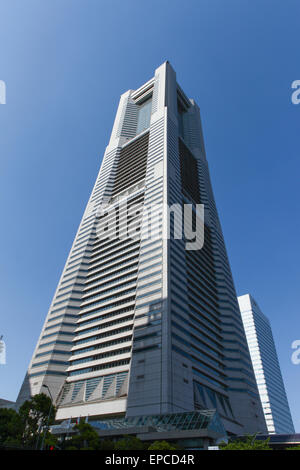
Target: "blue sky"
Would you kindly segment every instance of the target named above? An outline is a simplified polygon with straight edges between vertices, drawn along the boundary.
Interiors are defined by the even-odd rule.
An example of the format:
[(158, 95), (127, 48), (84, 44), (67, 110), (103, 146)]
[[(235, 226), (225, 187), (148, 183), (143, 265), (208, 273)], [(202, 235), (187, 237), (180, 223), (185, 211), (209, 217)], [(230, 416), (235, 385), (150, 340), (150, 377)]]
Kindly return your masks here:
[(214, 190), (238, 295), (251, 292), (271, 322), (296, 430), (300, 432), (300, 406), (297, 398), (300, 385), (300, 367), (291, 363), (291, 342), (300, 338), (300, 324), (298, 296), (300, 277), (299, 241), (300, 237), (299, 208), (299, 143), (300, 107), (291, 103), (291, 83), (300, 78), (299, 27), (300, 5), (298, 1), (254, 0), (151, 0), (0, 0), (0, 77), (7, 85), (7, 105), (0, 105), (0, 197), (2, 228), (0, 233), (1, 251), (0, 277), (1, 293), (0, 335), (4, 335), (7, 346), (7, 365), (0, 365), (0, 397), (15, 400), (38, 337), (53, 294), (94, 181), (110, 134), (120, 94), (147, 81), (162, 62), (169, 60), (177, 72), (177, 78), (186, 93), (200, 104), (206, 148)]

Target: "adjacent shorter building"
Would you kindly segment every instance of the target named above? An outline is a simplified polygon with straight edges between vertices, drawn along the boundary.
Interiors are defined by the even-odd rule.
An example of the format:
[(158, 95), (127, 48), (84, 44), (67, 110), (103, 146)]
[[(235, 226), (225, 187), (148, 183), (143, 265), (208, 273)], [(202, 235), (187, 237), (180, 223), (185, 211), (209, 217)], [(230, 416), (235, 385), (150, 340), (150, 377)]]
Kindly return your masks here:
[(15, 409), (16, 403), (12, 401), (4, 399), (1, 399), (0, 397), (0, 410), (1, 408), (10, 409)]
[(256, 302), (251, 295), (248, 294), (238, 297), (238, 299), (241, 313), (256, 379), (269, 434), (283, 434), (295, 432), (283, 381), (270, 323), (268, 319), (262, 312)]

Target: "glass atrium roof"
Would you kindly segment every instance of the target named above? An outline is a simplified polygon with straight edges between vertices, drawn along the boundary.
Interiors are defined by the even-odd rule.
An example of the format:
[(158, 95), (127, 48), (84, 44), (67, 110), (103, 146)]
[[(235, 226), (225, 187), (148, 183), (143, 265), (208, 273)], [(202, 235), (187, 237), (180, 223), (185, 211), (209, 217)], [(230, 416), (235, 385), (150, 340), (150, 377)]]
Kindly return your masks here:
[(111, 430), (122, 429), (145, 426), (153, 427), (157, 432), (177, 430), (190, 430), (205, 429), (214, 431), (225, 436), (226, 432), (222, 422), (216, 410), (197, 410), (199, 411), (152, 415), (147, 415), (132, 417), (124, 417), (91, 422), (89, 423), (100, 430)]

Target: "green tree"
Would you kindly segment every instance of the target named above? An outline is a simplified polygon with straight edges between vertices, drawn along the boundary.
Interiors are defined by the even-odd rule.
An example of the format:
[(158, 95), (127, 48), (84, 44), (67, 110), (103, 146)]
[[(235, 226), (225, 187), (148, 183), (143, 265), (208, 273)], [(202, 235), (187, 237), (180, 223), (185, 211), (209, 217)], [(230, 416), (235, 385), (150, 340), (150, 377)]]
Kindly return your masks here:
[(45, 439), (44, 437), (44, 433), (41, 433), (39, 441), (41, 442), (43, 441), (44, 442), (44, 446), (43, 446), (45, 450), (49, 450), (51, 446), (52, 447), (58, 449), (60, 448), (59, 442), (57, 437), (47, 430), (46, 432), (45, 430)]
[(25, 401), (18, 411), (23, 425), (23, 430), (22, 441), (25, 446), (29, 446), (34, 448), (42, 442), (41, 435), (42, 431), (46, 432), (45, 427), (54, 423), (56, 410), (52, 403), (51, 399), (45, 394), (41, 393), (36, 395), (29, 400)]
[(94, 428), (90, 424), (83, 422), (82, 421), (73, 428), (79, 432), (71, 438), (66, 445), (66, 450), (100, 450), (100, 442), (98, 434)]
[(223, 443), (224, 444), (220, 444), (220, 449), (223, 450), (271, 450), (271, 449), (268, 444), (270, 439), (269, 438), (265, 440), (256, 440), (256, 435), (252, 436), (250, 435), (246, 437), (247, 438), (232, 441), (227, 444)]
[(115, 442), (111, 440), (107, 439), (102, 439), (100, 442), (100, 450), (114, 450), (115, 448)]
[(116, 450), (143, 450), (145, 449), (145, 445), (141, 440), (136, 437), (132, 436), (124, 436), (124, 437), (116, 442), (114, 448)]
[(176, 446), (171, 444), (166, 441), (154, 441), (148, 448), (148, 450), (176, 450), (179, 448)]
[(21, 419), (19, 415), (16, 411), (12, 409), (8, 409), (4, 408), (5, 409), (0, 409), (0, 444), (4, 446), (10, 446), (15, 447), (20, 446), (22, 442), (23, 428), (23, 424)]

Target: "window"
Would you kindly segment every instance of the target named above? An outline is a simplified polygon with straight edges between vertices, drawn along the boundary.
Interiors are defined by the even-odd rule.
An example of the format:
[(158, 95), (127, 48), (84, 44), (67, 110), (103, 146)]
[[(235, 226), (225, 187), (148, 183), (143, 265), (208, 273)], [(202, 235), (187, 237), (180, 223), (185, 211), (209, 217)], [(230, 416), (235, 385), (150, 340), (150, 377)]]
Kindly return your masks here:
[(185, 110), (179, 101), (178, 102), (178, 130), (179, 134), (183, 139), (184, 137), (184, 116)]
[(152, 103), (152, 98), (149, 98), (149, 99), (143, 102), (139, 107), (138, 115), (137, 128), (137, 134), (139, 134), (150, 126), (151, 113)]

